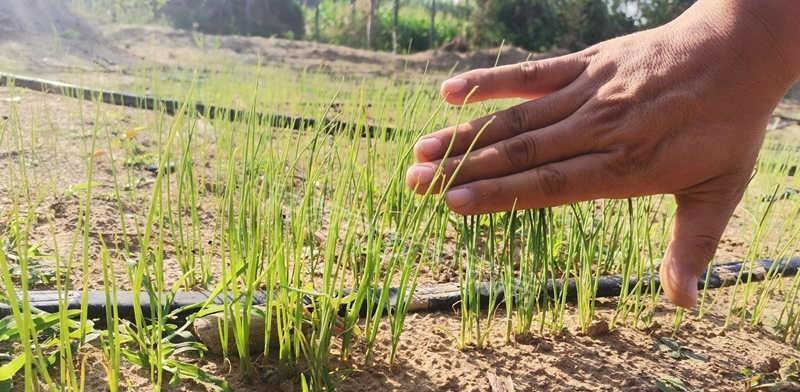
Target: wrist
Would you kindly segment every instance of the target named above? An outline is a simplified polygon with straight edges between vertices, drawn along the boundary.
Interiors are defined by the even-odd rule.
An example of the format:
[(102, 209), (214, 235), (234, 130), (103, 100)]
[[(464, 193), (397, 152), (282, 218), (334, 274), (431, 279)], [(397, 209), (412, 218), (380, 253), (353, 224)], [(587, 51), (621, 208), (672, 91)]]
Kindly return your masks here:
[(687, 13), (692, 12), (701, 15), (723, 35), (729, 40), (737, 55), (749, 61), (764, 73), (770, 73), (775, 79), (787, 87), (800, 77), (800, 5), (800, 1), (794, 0), (699, 0)]

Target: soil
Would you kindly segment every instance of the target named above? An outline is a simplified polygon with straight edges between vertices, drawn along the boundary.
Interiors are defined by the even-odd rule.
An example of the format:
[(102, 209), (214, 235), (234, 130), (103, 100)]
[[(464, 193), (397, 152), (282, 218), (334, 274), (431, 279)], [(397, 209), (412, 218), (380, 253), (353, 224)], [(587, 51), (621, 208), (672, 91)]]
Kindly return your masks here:
[[(692, 387), (712, 391), (740, 390), (743, 383), (742, 368), (771, 368), (770, 363), (785, 364), (800, 354), (768, 331), (759, 328), (722, 330), (720, 318), (689, 319), (673, 339), (709, 358), (708, 362), (673, 358), (658, 349), (659, 338), (671, 336), (672, 311), (665, 303), (656, 316), (658, 327), (645, 330), (629, 327), (621, 327), (584, 336), (578, 333), (574, 316), (567, 322), (567, 333), (560, 336), (533, 336), (505, 344), (504, 319), (497, 318), (486, 348), (458, 350), (459, 317), (456, 313), (409, 314), (396, 363), (391, 366), (381, 353), (369, 367), (357, 356), (341, 367), (341, 391), (401, 390), (498, 390), (500, 384), (511, 386), (517, 391), (540, 390), (652, 390), (656, 380), (666, 376), (679, 377)], [(80, 199), (54, 191), (68, 189), (85, 182), (86, 131), (95, 125), (120, 135), (135, 127), (156, 121), (152, 113), (132, 109), (103, 106), (103, 123), (97, 124), (80, 119), (80, 112), (92, 112), (94, 104), (41, 93), (0, 88), (0, 102), (16, 102), (13, 112), (9, 104), (0, 104), (0, 118), (18, 118), (23, 129), (53, 132), (45, 137), (39, 136), (40, 151), (55, 151), (47, 155), (38, 155), (26, 149), (14, 150), (8, 139), (0, 143), (0, 211), (9, 211), (10, 175), (16, 159), (25, 159), (40, 186), (40, 219), (34, 225), (32, 241), (41, 245), (44, 252), (59, 252), (66, 257), (78, 219)], [(95, 197), (91, 217), (93, 230), (90, 234), (91, 258), (98, 258), (101, 239), (113, 249), (121, 247), (122, 236), (115, 202), (101, 196), (112, 191), (108, 153), (96, 155)], [(257, 390), (263, 382), (276, 383), (284, 390), (296, 390), (296, 384), (276, 376), (267, 363), (260, 363), (263, 380), (245, 380), (227, 374), (236, 374), (236, 366), (210, 354), (205, 358), (188, 358), (213, 374), (224, 376), (240, 391)], [(737, 214), (720, 247), (720, 260), (743, 259), (746, 253), (744, 238), (751, 232), (748, 220)], [(136, 191), (140, 202), (130, 202), (124, 209), (131, 216), (144, 214), (152, 187), (153, 174), (141, 168), (133, 170), (141, 185)], [(130, 390), (148, 386), (148, 376), (136, 368), (125, 368), (122, 373)], [(89, 391), (104, 391), (104, 370), (99, 366), (88, 370)], [(168, 244), (167, 279), (174, 282), (181, 274)], [(101, 271), (94, 264), (89, 286), (102, 288)], [(599, 312), (599, 317), (609, 320), (613, 313), (613, 302), (607, 302)], [(388, 330), (379, 337), (378, 353), (390, 345)], [(447, 277), (423, 275), (421, 283), (454, 279), (452, 275)], [(124, 290), (127, 280), (122, 270), (118, 270), (118, 280)], [(150, 143), (145, 134), (135, 136), (144, 147)], [(213, 228), (213, 216), (209, 213), (200, 215)], [(200, 385), (184, 385), (179, 389), (204, 390)], [(6, 214), (0, 214), (0, 230), (8, 223)], [(86, 355), (100, 357), (102, 353), (89, 349)], [(77, 273), (72, 280), (78, 283), (84, 278)], [(35, 142), (29, 136), (23, 146)], [(47, 145), (56, 140), (60, 141), (58, 146)]]
[[(793, 359), (800, 359), (800, 352), (763, 327), (722, 328), (724, 320), (712, 313), (701, 319), (688, 315), (681, 329), (673, 335), (673, 308), (664, 302), (657, 310), (655, 328), (607, 327), (616, 303), (609, 301), (598, 304), (598, 319), (590, 334), (579, 334), (575, 314), (569, 315), (564, 334), (520, 337), (510, 344), (505, 343), (504, 319), (496, 317), (486, 348), (458, 348), (459, 316), (452, 312), (409, 315), (396, 362), (390, 366), (382, 348), (390, 346), (388, 330), (379, 335), (378, 357), (367, 366), (358, 352), (351, 362), (338, 364), (339, 391), (403, 390), (436, 391), (552, 391), (652, 391), (658, 378), (679, 377), (691, 388), (712, 391), (744, 390), (744, 367), (774, 376)], [(11, 69), (49, 77), (77, 71), (79, 75), (104, 74), (109, 78), (125, 78), (117, 72), (147, 63), (157, 66), (188, 67), (208, 56), (228, 56), (237, 61), (282, 64), (294, 67), (325, 67), (334, 72), (390, 73), (431, 64), (435, 70), (446, 71), (458, 63), (459, 67), (492, 66), (497, 53), (490, 50), (463, 54), (439, 50), (407, 56), (371, 52), (312, 43), (267, 38), (198, 36), (160, 26), (133, 26), (98, 29), (78, 22), (80, 35), (103, 48), (95, 50), (71, 39), (65, 44), (68, 55), (48, 57), (47, 33), (37, 26), (24, 27), (36, 33), (0, 41), (0, 53), (4, 54), (0, 67), (12, 64)], [(14, 185), (18, 181), (17, 164), (24, 161), (41, 194), (31, 195), (40, 207), (30, 241), (40, 244), (43, 252), (67, 256), (71, 251), (80, 211), (80, 186), (85, 183), (88, 135), (91, 128), (107, 129), (117, 137), (127, 137), (130, 131), (158, 120), (151, 112), (102, 105), (102, 124), (95, 124), (80, 115), (96, 111), (94, 104), (46, 94), (0, 88), (0, 231), (6, 230)], [(109, 155), (119, 151), (102, 147), (95, 152), (96, 173), (89, 242), (92, 259), (98, 257), (101, 241), (118, 250), (125, 242), (115, 199), (103, 197), (113, 191)], [(297, 385), (277, 375), (265, 359), (258, 360), (259, 377), (247, 381), (237, 376), (237, 364), (209, 354), (206, 358), (186, 357), (214, 375), (226, 377), (237, 390), (297, 390)], [(747, 255), (746, 241), (752, 236), (753, 218), (740, 208), (726, 232), (718, 252), (718, 260), (743, 260)], [(130, 219), (145, 214), (154, 176), (142, 166), (129, 171), (136, 179), (135, 197), (122, 208)], [(86, 350), (88, 391), (106, 391), (100, 350), (90, 348)], [(131, 366), (122, 370), (126, 390), (149, 388), (148, 374)], [(708, 360), (675, 357), (658, 345), (670, 338)], [(214, 220), (211, 200), (200, 200), (201, 221), (207, 229), (204, 240), (211, 240)], [(167, 243), (166, 278), (175, 282), (181, 273)], [(532, 55), (519, 49), (507, 47), (500, 61), (516, 62)], [(9, 121), (18, 121), (26, 133), (18, 144), (15, 136), (4, 131)], [(89, 281), (92, 288), (102, 287), (101, 268), (94, 264)], [(152, 140), (144, 133), (132, 137), (144, 148), (152, 147)], [(454, 276), (425, 276), (420, 283), (452, 280)], [(121, 290), (127, 288), (123, 268), (117, 270)], [(205, 390), (201, 385), (183, 384), (178, 390)], [(84, 277), (76, 275), (72, 280), (79, 283)]]
[[(665, 307), (656, 318), (661, 327), (646, 329), (623, 327), (593, 336), (581, 334), (574, 329), (575, 319), (570, 320), (568, 330), (561, 336), (518, 338), (516, 342), (507, 345), (503, 331), (505, 320), (497, 318), (488, 348), (459, 350), (451, 336), (458, 334), (460, 324), (456, 314), (417, 314), (409, 316), (407, 331), (400, 349), (398, 362), (389, 367), (385, 359), (372, 367), (357, 367), (342, 385), (342, 390), (363, 391), (387, 390), (450, 391), (496, 391), (489, 382), (492, 375), (504, 379), (518, 391), (653, 391), (656, 380), (670, 376), (682, 379), (692, 390), (719, 391), (743, 390), (743, 378), (741, 371), (745, 368), (768, 370), (763, 364), (774, 360), (784, 365), (799, 355), (797, 351), (760, 330), (722, 330), (722, 319), (710, 317), (689, 320), (677, 334), (671, 334), (672, 313)], [(658, 347), (663, 339), (671, 339), (699, 354), (708, 357), (708, 361), (674, 358)], [(612, 310), (601, 309), (597, 315), (604, 322), (612, 317)]]
[[(581, 334), (576, 327), (575, 314), (568, 317), (566, 330), (560, 335), (549, 334), (521, 337), (510, 343), (505, 341), (505, 319), (496, 317), (486, 347), (458, 349), (456, 337), (460, 328), (458, 314), (451, 313), (409, 314), (396, 361), (392, 364), (384, 353), (390, 344), (390, 334), (386, 329), (379, 334), (378, 355), (366, 366), (363, 356), (357, 353), (349, 361), (336, 363), (339, 370), (332, 375), (337, 390), (349, 391), (656, 391), (656, 381), (678, 377), (690, 390), (717, 391), (746, 391), (744, 370), (749, 369), (769, 379), (779, 378), (779, 373), (800, 358), (798, 351), (759, 327), (723, 328), (724, 318), (707, 314), (703, 319), (689, 318), (675, 334), (672, 327), (674, 309), (665, 304), (655, 315), (656, 326), (649, 328), (619, 327), (598, 335)], [(298, 385), (280, 375), (262, 357), (255, 361), (257, 376), (248, 380), (237, 375), (239, 364), (209, 354), (206, 358), (187, 357), (183, 360), (201, 365), (205, 372), (228, 379), (235, 391), (299, 391)], [(98, 361), (88, 369), (88, 391), (105, 391), (104, 372)], [(130, 390), (148, 387), (147, 375), (139, 369), (127, 368), (122, 371)], [(606, 324), (613, 315), (613, 301), (599, 304), (598, 317)], [(695, 357), (679, 355), (665, 346), (670, 343), (677, 344)], [(205, 391), (203, 386), (186, 383), (173, 390), (190, 391)], [(101, 359), (101, 354), (90, 350), (89, 354)]]

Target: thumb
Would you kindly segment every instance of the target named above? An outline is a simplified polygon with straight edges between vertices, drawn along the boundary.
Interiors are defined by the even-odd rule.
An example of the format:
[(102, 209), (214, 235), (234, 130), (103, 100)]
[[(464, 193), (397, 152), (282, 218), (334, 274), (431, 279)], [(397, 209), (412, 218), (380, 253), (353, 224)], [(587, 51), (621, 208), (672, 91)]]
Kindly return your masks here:
[(686, 308), (691, 308), (696, 304), (698, 293), (698, 280), (708, 264), (713, 258), (721, 236), (741, 196), (719, 200), (707, 200), (712, 195), (687, 195), (676, 195), (677, 208), (672, 238), (660, 268), (661, 285), (666, 296), (676, 305)]

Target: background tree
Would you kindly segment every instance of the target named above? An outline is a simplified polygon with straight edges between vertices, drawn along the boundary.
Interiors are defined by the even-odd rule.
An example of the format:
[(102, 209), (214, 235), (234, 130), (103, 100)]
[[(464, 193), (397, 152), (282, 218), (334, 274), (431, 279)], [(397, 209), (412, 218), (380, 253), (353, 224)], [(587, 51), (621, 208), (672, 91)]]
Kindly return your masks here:
[(437, 5), (436, 0), (431, 0), (430, 12), (430, 16), (429, 39), (429, 47), (435, 47), (437, 42), (436, 31), (436, 17)]
[(400, 0), (393, 0), (392, 27), (392, 52), (397, 54), (398, 48), (398, 34), (399, 18)]
[(640, 12), (641, 20), (643, 26), (651, 27), (661, 25), (675, 18), (691, 6), (697, 0), (639, 0), (636, 5)]
[(534, 51), (543, 51), (558, 47), (576, 50), (612, 37), (628, 33), (636, 30), (635, 20), (624, 11), (625, 7), (620, 4), (611, 3), (605, 0), (477, 0), (477, 10), (471, 22), (474, 27), (471, 42), (477, 46), (496, 45), (503, 39), (515, 45)]
[(378, 5), (378, 0), (369, 0), (369, 8), (367, 17), (366, 32), (366, 45), (368, 49), (373, 49), (373, 39), (375, 27), (376, 12)]
[(294, 0), (169, 0), (162, 9), (162, 13), (176, 27), (183, 29), (196, 29), (201, 32), (215, 34), (232, 34), (270, 36), (286, 36), (296, 38), (304, 37), (305, 25), (302, 9)]
[(503, 40), (531, 50), (546, 50), (551, 48), (555, 43), (561, 29), (559, 25), (560, 19), (553, 0), (476, 0), (477, 9), (471, 21), (473, 26), (471, 40), (474, 46), (497, 46)]
[(573, 50), (577, 50), (607, 39), (632, 32), (636, 30), (635, 20), (620, 9), (603, 0), (559, 0), (555, 3), (556, 11), (561, 21), (556, 42), (556, 46)]

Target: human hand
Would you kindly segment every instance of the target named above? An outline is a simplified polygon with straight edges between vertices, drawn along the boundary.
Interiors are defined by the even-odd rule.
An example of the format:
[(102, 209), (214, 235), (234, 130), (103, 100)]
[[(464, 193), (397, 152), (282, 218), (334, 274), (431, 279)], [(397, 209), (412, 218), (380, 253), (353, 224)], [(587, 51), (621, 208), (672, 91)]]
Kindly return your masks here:
[[(451, 105), (500, 98), (518, 97), (532, 99), (498, 113), (426, 135), (414, 146), (418, 164), (407, 170), (407, 185), (420, 193), (437, 192), (452, 179), (446, 198), (448, 207), (459, 214), (476, 214), (553, 206), (601, 198), (622, 198), (658, 194), (675, 194), (677, 209), (672, 239), (661, 265), (661, 283), (666, 295), (678, 306), (691, 307), (697, 302), (697, 279), (713, 256), (732, 212), (740, 200), (754, 166), (771, 111), (800, 72), (800, 33), (790, 20), (784, 24), (783, 13), (799, 10), (798, 1), (708, 0), (698, 2), (678, 19), (664, 26), (604, 42), (577, 53), (546, 60), (467, 72), (443, 83), (441, 93)], [(485, 124), (472, 152), (464, 155)], [(452, 140), (450, 157), (443, 157)], [(441, 177), (433, 178), (441, 163)]]

